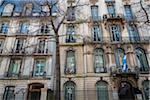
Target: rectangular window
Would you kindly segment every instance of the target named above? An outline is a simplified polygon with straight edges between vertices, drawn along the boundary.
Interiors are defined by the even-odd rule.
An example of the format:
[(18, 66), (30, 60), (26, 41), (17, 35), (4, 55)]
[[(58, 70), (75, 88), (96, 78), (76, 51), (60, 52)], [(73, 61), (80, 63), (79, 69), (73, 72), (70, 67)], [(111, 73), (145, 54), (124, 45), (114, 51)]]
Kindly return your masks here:
[(6, 86), (5, 89), (3, 97), (3, 100), (15, 100), (15, 92), (14, 94), (15, 90), (15, 87), (13, 86)]
[(128, 19), (133, 19), (133, 17), (131, 7), (130, 5), (124, 5), (125, 13), (125, 17), (128, 21)]
[(23, 34), (27, 34), (29, 30), (28, 31), (29, 25), (29, 23), (27, 22), (22, 22), (20, 25), (20, 33)]
[(74, 21), (75, 19), (75, 7), (68, 7), (67, 14), (67, 21)]
[(19, 76), (19, 73), (22, 61), (21, 59), (11, 59), (10, 64), (7, 75), (9, 76), (7, 77)]
[(70, 25), (67, 27), (67, 31), (66, 42), (72, 42), (70, 43), (76, 42), (75, 35), (75, 29), (74, 25)]
[(110, 31), (112, 39), (112, 41), (120, 41), (121, 39), (121, 27), (119, 25), (115, 24), (114, 24), (110, 26)]
[(44, 59), (36, 59), (35, 61), (34, 74), (32, 75), (37, 76), (42, 76), (46, 74), (45, 71), (46, 64), (46, 60)]
[(138, 30), (135, 24), (130, 24), (129, 23), (128, 28), (129, 33), (130, 41), (135, 42), (140, 40), (140, 39), (139, 35)]
[(98, 20), (98, 16), (99, 18), (98, 13), (98, 6), (94, 5), (95, 6), (91, 6), (91, 10), (92, 20), (95, 20), (93, 21)]
[(75, 51), (67, 51), (66, 54), (66, 60), (65, 73), (68, 74), (72, 74), (76, 72), (75, 69), (76, 71), (75, 64)]
[(23, 44), (25, 43), (25, 39), (18, 38), (17, 40), (16, 38), (15, 45), (15, 53), (20, 53), (24, 52)]
[(48, 25), (46, 25), (42, 24), (41, 29), (41, 33), (44, 34), (42, 33), (46, 34), (49, 33), (50, 30), (49, 29)]
[(94, 41), (102, 41), (102, 33), (100, 28), (99, 25), (94, 25), (92, 29), (93, 42)]
[(38, 42), (38, 44), (35, 51), (37, 53), (48, 53), (48, 47), (47, 49), (48, 45), (48, 41), (47, 43), (45, 39), (39, 39)]
[(115, 9), (115, 5), (113, 4), (109, 5), (107, 5), (108, 15), (109, 13), (110, 17), (115, 17), (116, 15)]
[(2, 53), (3, 48), (4, 44), (4, 40), (2, 39), (0, 39), (0, 53)]
[(8, 34), (9, 23), (8, 22), (4, 22), (0, 25), (1, 29), (0, 27), (0, 33), (6, 34), (7, 32)]

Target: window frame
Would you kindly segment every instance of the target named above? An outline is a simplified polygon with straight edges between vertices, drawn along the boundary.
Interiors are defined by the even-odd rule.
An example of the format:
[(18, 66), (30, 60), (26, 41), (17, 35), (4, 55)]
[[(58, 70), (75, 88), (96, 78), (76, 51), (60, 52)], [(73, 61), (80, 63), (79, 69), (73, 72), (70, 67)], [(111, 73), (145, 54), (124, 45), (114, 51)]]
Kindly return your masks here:
[[(72, 81), (66, 81), (68, 82), (64, 83), (64, 100), (75, 100), (76, 98), (76, 91), (75, 93), (76, 89), (76, 84)], [(65, 93), (67, 92), (67, 88), (66, 90), (67, 86), (69, 90), (69, 88), (73, 89), (73, 92), (71, 97), (73, 97), (69, 99), (68, 97), (70, 97), (68, 95), (70, 94), (71, 96), (71, 90), (70, 93)], [(70, 86), (69, 87), (69, 85), (70, 85)]]
[(127, 29), (128, 27), (129, 38), (131, 42), (136, 42), (140, 41), (140, 37), (137, 26), (134, 24), (128, 24)]
[(102, 41), (103, 36), (102, 29), (100, 25), (93, 25), (92, 30), (91, 28), (92, 33), (93, 41), (98, 42)]
[(0, 33), (7, 34), (8, 32), (9, 26), (9, 22), (2, 22), (0, 26), (1, 26), (0, 31)]
[[(145, 73), (149, 72), (150, 68), (148, 62), (147, 56), (144, 50), (140, 48), (136, 48), (135, 50), (135, 54), (137, 65), (141, 73)], [(138, 59), (137, 54), (139, 56), (138, 52), (140, 52), (142, 54), (142, 58), (141, 55)], [(142, 59), (142, 63), (141, 61)], [(140, 59), (139, 60), (139, 58), (140, 58)]]
[(66, 43), (75, 43), (76, 42), (75, 33), (76, 35), (76, 30), (75, 25), (71, 25), (73, 24), (69, 25), (68, 24), (66, 31)]
[[(104, 81), (99, 81), (96, 83), (96, 94), (97, 94), (97, 100), (109, 100), (108, 83)], [(102, 89), (102, 84), (103, 84), (103, 86), (105, 86), (105, 89), (107, 89), (105, 90), (105, 93), (103, 91), (104, 91), (104, 90), (103, 91), (98, 89), (98, 88), (101, 88)], [(102, 95), (102, 92), (103, 92), (103, 95)], [(103, 96), (103, 98), (101, 98)], [(104, 88), (104, 87), (103, 88)], [(100, 93), (99, 92), (100, 92)], [(104, 99), (105, 98), (105, 99)]]
[(113, 24), (109, 25), (109, 28), (111, 39), (112, 42), (118, 42), (122, 40), (122, 38), (121, 25), (119, 24)]
[[(103, 73), (106, 72), (106, 68), (105, 65), (107, 65), (105, 64), (105, 56), (104, 56), (104, 50), (100, 48), (96, 48), (94, 49), (94, 71), (95, 73)], [(98, 57), (99, 58), (98, 61), (100, 61), (100, 57), (102, 59), (102, 63), (104, 64), (100, 66), (96, 66), (96, 57)], [(97, 68), (99, 68), (99, 71), (97, 71)], [(99, 56), (99, 57), (98, 56)], [(99, 63), (100, 64), (100, 63)]]
[[(75, 55), (76, 53), (75, 50), (68, 50), (66, 51), (65, 69), (64, 69), (64, 72), (65, 74), (75, 74), (76, 73), (76, 55)], [(69, 56), (72, 61), (68, 61), (69, 60)], [(69, 53), (73, 53), (69, 55)], [(71, 64), (71, 66), (67, 66)], [(73, 67), (72, 65), (74, 65)], [(71, 56), (71, 55), (73, 55)], [(72, 63), (74, 63), (72, 64)], [(72, 58), (72, 59), (71, 59)], [(71, 67), (72, 66), (72, 67)]]
[[(46, 62), (46, 58), (36, 58), (34, 61), (33, 75), (35, 77), (45, 76), (46, 74), (46, 65), (47, 67)], [(41, 61), (43, 65), (44, 63), (44, 66), (42, 66), (44, 68), (40, 68), (42, 67), (40, 66), (41, 67), (38, 66), (37, 68), (37, 64), (41, 64)], [(36, 72), (37, 70), (38, 68), (38, 73)], [(37, 63), (38, 60), (40, 63)], [(41, 69), (42, 69), (42, 71), (41, 73)]]
[(75, 10), (75, 6), (70, 6), (68, 7), (67, 8), (67, 21), (75, 21), (76, 17)]
[(133, 18), (133, 14), (132, 10), (131, 5), (124, 5), (125, 18), (128, 20), (132, 20)]
[(29, 32), (29, 26), (30, 26), (28, 21), (22, 21), (24, 22), (20, 22), (19, 25), (19, 32), (22, 34), (28, 34)]
[[(21, 58), (11, 58), (10, 60), (9, 69), (8, 67), (7, 77), (19, 77), (20, 71), (21, 71), (22, 63), (23, 62)], [(13, 71), (15, 69), (15, 65), (13, 64), (16, 64), (19, 60), (19, 66), (18, 64), (16, 68), (18, 68), (15, 70), (15, 74)], [(16, 61), (17, 61), (17, 62), (16, 63)]]
[[(3, 96), (3, 100), (9, 100), (11, 98), (11, 100), (13, 99), (14, 100), (15, 100), (15, 93), (14, 95), (15, 90), (15, 86), (6, 86), (4, 92)], [(12, 97), (9, 98), (8, 95), (11, 95), (9, 94), (10, 90), (10, 88), (13, 88), (13, 90), (11, 90), (13, 93), (14, 94), (10, 94), (14, 96)]]
[(98, 20), (99, 16), (99, 6), (97, 5), (92, 5), (91, 8), (91, 12), (92, 20)]

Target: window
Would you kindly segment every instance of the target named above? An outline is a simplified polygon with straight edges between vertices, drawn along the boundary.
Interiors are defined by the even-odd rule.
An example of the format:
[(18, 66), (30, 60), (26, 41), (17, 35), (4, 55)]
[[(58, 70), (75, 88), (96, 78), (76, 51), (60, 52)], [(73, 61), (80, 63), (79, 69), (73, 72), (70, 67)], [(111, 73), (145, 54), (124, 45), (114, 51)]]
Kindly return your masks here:
[(9, 26), (8, 22), (3, 22), (0, 26), (1, 26), (0, 31), (0, 33), (4, 33), (4, 34), (8, 33), (8, 27), (9, 29), (8, 24)]
[(130, 5), (124, 5), (125, 13), (125, 17), (128, 21), (129, 18), (129, 20), (133, 19), (133, 17), (131, 7)]
[(108, 93), (108, 84), (107, 83), (103, 81), (100, 81), (96, 83), (97, 99), (98, 100), (109, 100), (109, 99), (108, 96), (109, 98)]
[(116, 64), (118, 68), (122, 69), (123, 67), (123, 59), (125, 55), (125, 54), (124, 50), (119, 48), (119, 50), (118, 48), (115, 52), (117, 53), (115, 53), (116, 59)]
[(115, 5), (113, 4), (109, 5), (107, 5), (108, 14), (112, 17), (115, 17), (116, 16), (115, 9)]
[(94, 69), (96, 73), (102, 72), (106, 72), (105, 71), (104, 65), (105, 67), (104, 60), (104, 54), (102, 49), (97, 48), (97, 49), (94, 50)]
[(12, 4), (9, 4), (5, 5), (2, 16), (11, 16), (13, 12), (14, 8), (14, 5)]
[(18, 76), (19, 74), (20, 69), (22, 61), (21, 59), (14, 59), (12, 58), (10, 62), (10, 64), (7, 75), (8, 75), (8, 77)]
[(32, 10), (32, 4), (26, 4), (24, 10), (24, 15), (29, 16), (31, 16)]
[(99, 26), (100, 25), (94, 25), (92, 29), (93, 42), (94, 41), (102, 41), (102, 32)]
[(22, 22), (20, 26), (20, 32), (24, 34), (27, 34), (29, 30), (28, 31), (29, 25), (29, 23), (27, 22)]
[(76, 68), (74, 67), (76, 67), (75, 62), (75, 51), (69, 50), (71, 51), (67, 51), (66, 54), (66, 60), (65, 73), (68, 74), (72, 74), (76, 72)]
[(135, 48), (135, 52), (137, 63), (138, 68), (139, 67), (141, 72), (148, 72), (149, 71), (149, 67), (147, 58), (145, 53), (143, 49), (139, 48), (137, 48), (136, 50)]
[(140, 40), (140, 39), (139, 35), (138, 30), (135, 24), (130, 24), (128, 25), (129, 37), (131, 42), (135, 42)]
[(67, 28), (67, 33), (66, 42), (71, 42), (72, 43), (76, 42), (75, 35), (75, 26), (73, 25), (69, 25)]
[(38, 39), (38, 44), (35, 50), (35, 53), (48, 53), (48, 47), (47, 49), (48, 45), (48, 41), (47, 43), (45, 39)]
[(98, 20), (98, 6), (94, 5), (92, 7), (91, 5), (91, 10), (92, 20)]
[(74, 21), (75, 19), (75, 7), (71, 7), (73, 6), (69, 7), (68, 8), (67, 21)]
[(45, 71), (46, 64), (46, 60), (44, 59), (36, 59), (35, 62), (34, 75), (35, 76), (42, 76), (46, 74)]
[(24, 52), (23, 44), (25, 43), (25, 39), (18, 38), (17, 40), (16, 38), (15, 45), (15, 53), (20, 53)]
[(15, 92), (14, 94), (15, 90), (15, 87), (13, 86), (6, 86), (5, 89), (3, 97), (3, 100), (15, 100)]
[(4, 40), (2, 39), (0, 39), (0, 53), (2, 53), (3, 48), (4, 44)]
[(150, 81), (148, 80), (146, 81), (144, 81), (142, 85), (143, 85), (143, 90), (145, 98), (144, 100), (150, 100), (150, 86), (149, 88), (150, 84)]
[(42, 24), (41, 29), (41, 33), (45, 33), (45, 34), (49, 33), (49, 29), (48, 25), (46, 25)]
[(63, 100), (75, 100), (75, 83), (71, 81), (69, 81), (65, 83), (64, 87), (65, 93), (65, 97), (64, 95), (65, 99)]
[[(38, 83), (32, 83), (28, 85), (28, 91), (27, 95), (28, 93), (27, 98), (26, 100), (41, 100), (41, 94), (42, 96), (41, 92), (42, 93), (41, 89), (44, 88), (44, 84)], [(22, 100), (24, 99), (19, 99)]]
[(110, 30), (112, 38), (112, 41), (120, 41), (121, 39), (121, 29), (119, 25), (118, 24), (114, 24), (110, 26)]

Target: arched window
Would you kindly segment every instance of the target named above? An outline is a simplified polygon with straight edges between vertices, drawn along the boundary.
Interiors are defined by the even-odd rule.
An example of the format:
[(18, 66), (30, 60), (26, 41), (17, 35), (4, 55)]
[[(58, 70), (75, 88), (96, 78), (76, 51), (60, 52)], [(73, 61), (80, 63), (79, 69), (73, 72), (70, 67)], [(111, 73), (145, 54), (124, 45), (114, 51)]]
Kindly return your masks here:
[(14, 5), (12, 4), (8, 4), (6, 5), (5, 5), (2, 16), (11, 16), (14, 9)]
[(148, 71), (149, 71), (149, 67), (148, 63), (144, 50), (140, 48), (136, 48), (138, 49), (135, 49), (135, 53), (137, 62), (137, 65), (140, 69), (140, 71), (145, 71), (143, 72)]
[(94, 50), (94, 71), (97, 73), (102, 72), (106, 72), (105, 68), (104, 57), (104, 53), (102, 49), (98, 48)]
[(145, 100), (150, 100), (150, 95), (149, 97), (150, 91), (150, 81), (148, 80), (146, 81), (144, 81), (142, 85), (143, 85), (143, 90), (145, 98)]
[(71, 50), (70, 50), (66, 52), (66, 59), (65, 72), (67, 74), (74, 74), (76, 71), (76, 66), (75, 55), (75, 51)]
[(97, 98), (97, 100), (109, 100), (108, 95), (108, 84), (106, 82), (102, 81), (98, 81), (96, 84)]
[(125, 55), (124, 50), (120, 48), (115, 51), (116, 63), (117, 67), (122, 68), (123, 66), (123, 59)]
[(75, 100), (75, 86), (76, 86), (74, 82), (70, 81), (69, 81), (64, 84), (65, 96), (64, 95), (65, 99), (66, 100)]

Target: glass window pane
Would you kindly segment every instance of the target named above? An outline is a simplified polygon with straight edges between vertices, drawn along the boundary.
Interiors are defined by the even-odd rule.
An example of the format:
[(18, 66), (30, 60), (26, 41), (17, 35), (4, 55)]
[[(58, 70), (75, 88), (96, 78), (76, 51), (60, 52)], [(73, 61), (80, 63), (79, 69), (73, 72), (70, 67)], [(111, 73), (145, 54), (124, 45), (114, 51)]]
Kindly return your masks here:
[(4, 93), (3, 100), (15, 100), (15, 96), (14, 91), (15, 87), (11, 86), (7, 86), (6, 88), (5, 86), (5, 92)]
[(36, 76), (40, 76), (44, 75), (46, 63), (45, 59), (38, 59), (34, 62), (37, 62), (35, 64), (34, 75)]
[(72, 82), (69, 82), (65, 83), (65, 100), (75, 100), (75, 84)]
[(109, 100), (108, 97), (108, 88), (107, 83), (103, 82), (99, 82), (96, 84), (97, 92), (97, 96), (98, 100)]
[(98, 17), (98, 6), (91, 6), (91, 14), (93, 19), (97, 19)]
[(66, 71), (64, 72), (69, 73), (71, 73), (69, 74), (74, 73), (75, 73), (75, 52), (73, 51), (67, 51), (67, 56), (66, 61), (67, 59), (66, 64)]
[(140, 49), (136, 49), (135, 51), (136, 55), (137, 63), (138, 61), (138, 66), (140, 69), (140, 71), (149, 71), (149, 67), (147, 59), (145, 54), (143, 50)]

